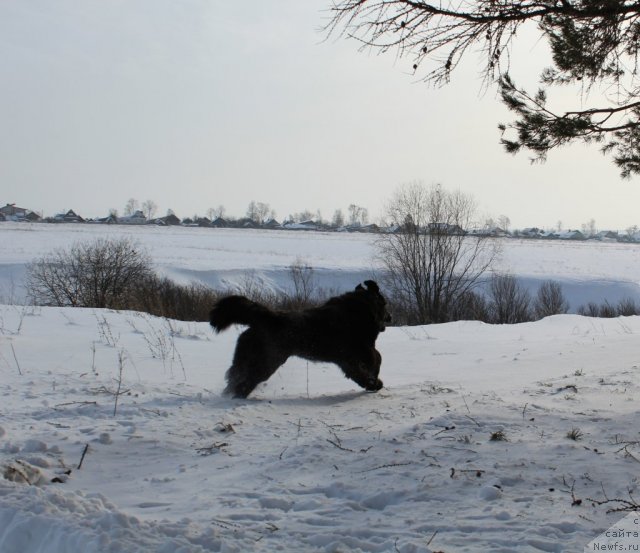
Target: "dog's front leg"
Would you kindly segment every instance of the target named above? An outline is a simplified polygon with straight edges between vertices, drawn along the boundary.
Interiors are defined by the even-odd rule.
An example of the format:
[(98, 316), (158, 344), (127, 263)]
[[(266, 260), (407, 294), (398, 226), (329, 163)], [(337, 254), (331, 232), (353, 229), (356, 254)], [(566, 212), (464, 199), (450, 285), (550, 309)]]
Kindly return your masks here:
[(341, 367), (346, 376), (351, 379), (363, 388), (369, 391), (378, 391), (383, 387), (383, 383), (378, 377), (380, 365), (379, 361), (377, 358), (374, 363), (370, 363), (361, 360), (343, 364)]

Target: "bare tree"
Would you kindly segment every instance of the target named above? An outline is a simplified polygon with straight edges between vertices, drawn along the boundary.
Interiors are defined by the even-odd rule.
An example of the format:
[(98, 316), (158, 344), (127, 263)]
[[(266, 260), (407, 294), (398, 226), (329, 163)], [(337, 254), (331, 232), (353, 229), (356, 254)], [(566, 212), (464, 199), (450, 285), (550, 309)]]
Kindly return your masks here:
[(212, 207), (208, 208), (206, 212), (206, 216), (212, 221), (216, 220), (217, 218), (221, 218), (224, 216), (225, 210), (224, 206), (220, 205), (216, 208)]
[(304, 211), (290, 215), (290, 219), (295, 222), (301, 222), (314, 220), (314, 218), (317, 214), (306, 209)]
[(507, 232), (508, 232), (511, 224), (510, 218), (508, 216), (504, 215), (500, 215), (498, 218), (498, 224), (501, 229)]
[(496, 224), (495, 220), (491, 217), (489, 217), (485, 220), (484, 225), (484, 229), (488, 231), (492, 231), (496, 228)]
[(387, 219), (396, 227), (396, 231), (380, 235), (377, 244), (379, 257), (386, 270), (385, 284), (394, 302), (402, 310), (409, 324), (441, 323), (450, 320), (453, 307), (462, 297), (477, 286), (483, 274), (489, 269), (499, 252), (499, 242), (484, 236), (470, 236), (464, 231), (474, 225), (476, 205), (472, 198), (459, 192), (447, 192), (439, 186), (426, 187), (419, 183), (403, 185), (396, 191), (387, 207)]
[(139, 207), (139, 201), (133, 198), (130, 198), (127, 202), (124, 209), (124, 215), (126, 216), (130, 216), (134, 214)]
[(587, 237), (592, 237), (596, 235), (597, 234), (596, 223), (595, 219), (591, 218), (588, 222), (583, 224), (582, 226), (582, 230), (583, 234)]
[(344, 226), (345, 222), (345, 219), (343, 213), (341, 209), (336, 209), (332, 218), (331, 224), (335, 227), (340, 227)]
[(147, 219), (152, 219), (154, 216), (157, 210), (157, 204), (152, 200), (149, 199), (142, 203), (142, 209)]
[(251, 220), (255, 222), (258, 222), (258, 213), (257, 204), (256, 202), (252, 200), (249, 204), (246, 211), (246, 217)]
[(270, 218), (275, 218), (275, 212), (268, 203), (258, 202), (257, 205), (257, 213), (258, 221), (256, 222), (262, 223), (266, 222)]
[(246, 212), (246, 216), (253, 221), (260, 224), (265, 222), (270, 217), (275, 219), (275, 211), (271, 209), (270, 205), (268, 203), (251, 201), (248, 207)]
[(349, 220), (349, 225), (366, 225), (368, 222), (368, 210), (361, 206), (355, 204), (351, 204), (348, 206)]
[(542, 283), (539, 288), (537, 293), (534, 308), (535, 316), (538, 320), (551, 315), (568, 313), (569, 305), (563, 294), (561, 285), (557, 281), (547, 280)]
[(512, 324), (526, 322), (532, 320), (531, 307), (531, 298), (527, 289), (522, 287), (514, 276), (509, 274), (494, 274), (491, 279), (489, 289), (490, 300), (489, 307), (490, 319), (492, 323), (501, 324)]
[(224, 217), (226, 212), (226, 208), (221, 204), (215, 209), (215, 211), (213, 214), (215, 218), (222, 218)]

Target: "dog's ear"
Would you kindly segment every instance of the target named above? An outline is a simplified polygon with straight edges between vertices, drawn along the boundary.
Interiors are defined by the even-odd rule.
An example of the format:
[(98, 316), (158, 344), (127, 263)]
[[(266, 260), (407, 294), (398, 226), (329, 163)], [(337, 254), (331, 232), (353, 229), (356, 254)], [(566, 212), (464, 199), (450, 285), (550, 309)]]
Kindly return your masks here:
[(361, 284), (358, 284), (355, 289), (356, 291), (363, 290), (364, 290), (364, 289)]
[(372, 280), (368, 280), (363, 283), (367, 286), (368, 291), (379, 293), (379, 288), (376, 282)]

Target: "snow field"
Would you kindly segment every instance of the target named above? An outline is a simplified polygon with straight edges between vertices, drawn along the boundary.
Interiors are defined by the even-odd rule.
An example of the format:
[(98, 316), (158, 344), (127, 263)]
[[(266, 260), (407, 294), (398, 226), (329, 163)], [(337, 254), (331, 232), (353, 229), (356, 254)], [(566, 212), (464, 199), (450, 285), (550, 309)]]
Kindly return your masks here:
[[(57, 248), (66, 248), (75, 242), (91, 240), (100, 237), (128, 237), (139, 243), (148, 251), (157, 270), (181, 283), (196, 281), (217, 288), (237, 287), (248, 279), (254, 279), (263, 287), (276, 290), (290, 289), (289, 267), (298, 260), (308, 264), (315, 269), (315, 282), (319, 287), (338, 292), (350, 290), (359, 282), (380, 274), (380, 260), (376, 257), (375, 234), (195, 228), (191, 227), (159, 227), (147, 225), (35, 224), (5, 222), (0, 225), (0, 301), (7, 303), (23, 303), (26, 294), (23, 284), (27, 264)], [(601, 303), (607, 300), (614, 304), (627, 297), (640, 301), (640, 245), (591, 241), (585, 242), (501, 239), (502, 254), (494, 270), (514, 274), (534, 295), (543, 280), (552, 279), (559, 281), (570, 304), (570, 312), (591, 301)]]
[(163, 320), (132, 312), (0, 306), (0, 510), (0, 549), (1, 553), (267, 551), (345, 552), (578, 551), (626, 513), (607, 513), (637, 494), (640, 453), (638, 340), (640, 317), (600, 320), (567, 315), (521, 325), (493, 326), (472, 322), (386, 330), (378, 339), (385, 388), (375, 395), (361, 391), (333, 366), (291, 359), (247, 401), (232, 400), (219, 396), (239, 329), (214, 336), (207, 325)]

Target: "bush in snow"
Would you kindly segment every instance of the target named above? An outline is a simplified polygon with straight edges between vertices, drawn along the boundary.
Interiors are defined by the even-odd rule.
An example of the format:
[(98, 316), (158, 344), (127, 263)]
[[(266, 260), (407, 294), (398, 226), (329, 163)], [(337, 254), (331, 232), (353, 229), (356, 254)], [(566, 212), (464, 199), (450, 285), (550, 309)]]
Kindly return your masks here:
[(489, 289), (489, 304), (490, 322), (498, 324), (511, 324), (530, 321), (533, 319), (531, 307), (531, 297), (527, 289), (523, 287), (513, 275), (507, 274), (500, 275), (495, 273), (491, 279)]
[(35, 304), (44, 305), (105, 308), (125, 308), (137, 284), (152, 275), (150, 257), (136, 244), (128, 238), (112, 239), (99, 238), (91, 242), (77, 243), (66, 249), (58, 249), (30, 264), (27, 271), (27, 288), (30, 298)]
[(569, 305), (563, 295), (561, 286), (557, 281), (548, 280), (543, 282), (537, 292), (534, 308), (535, 318), (540, 319), (552, 315), (568, 313)]

